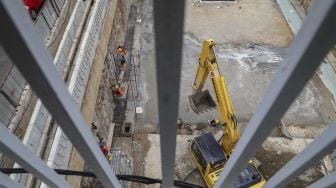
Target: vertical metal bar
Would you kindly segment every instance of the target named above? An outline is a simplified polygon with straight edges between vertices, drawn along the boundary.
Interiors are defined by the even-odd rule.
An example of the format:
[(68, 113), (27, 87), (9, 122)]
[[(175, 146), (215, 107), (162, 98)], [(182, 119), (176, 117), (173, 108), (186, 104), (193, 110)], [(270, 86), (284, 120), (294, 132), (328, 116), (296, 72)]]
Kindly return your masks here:
[(319, 180), (308, 186), (308, 188), (332, 188), (336, 187), (336, 171), (335, 171), (330, 174), (324, 177)]
[(56, 68), (40, 37), (37, 33), (30, 18), (26, 14), (21, 0), (13, 0), (9, 1), (0, 1), (0, 15), (2, 22), (0, 33), (0, 40), (1, 44), (13, 62), (18, 68), (56, 121), (76, 148), (96, 174), (96, 175), (105, 187), (122, 187), (109, 166), (108, 162), (100, 150), (96, 141), (87, 124), (84, 120), (77, 106), (65, 86), (64, 82), (60, 77)]
[(22, 143), (19, 139), (9, 132), (7, 128), (0, 122), (0, 149), (5, 155), (9, 156), (13, 159), (24, 168), (28, 171), (32, 173), (42, 181), (52, 187), (70, 187), (61, 176), (58, 175), (55, 171), (51, 169), (39, 158), (33, 153), (24, 145)]
[(14, 181), (8, 176), (4, 174), (1, 171), (0, 173), (0, 188), (24, 188), (24, 186), (23, 185), (18, 183)]
[(236, 146), (215, 186), (216, 188), (223, 187), (229, 187), (231, 182), (243, 169), (248, 161), (261, 146), (263, 142), (280, 120), (280, 119), (298, 95), (314, 73), (325, 56), (336, 40), (336, 0), (326, 0), (319, 3), (315, 3), (306, 17), (301, 29), (298, 33), (287, 53), (285, 61), (276, 75), (255, 113), (251, 119), (247, 127)]
[(185, 0), (171, 0), (169, 1), (159, 0), (154, 2), (154, 21), (155, 39), (156, 59), (156, 63), (158, 90), (159, 114), (160, 138), (161, 148), (161, 152), (163, 187), (173, 187), (176, 141), (176, 126), (178, 110), (180, 78), (182, 43), (183, 34), (184, 12)]
[(320, 159), (326, 155), (334, 149), (336, 142), (336, 124), (331, 124), (321, 135), (320, 137), (316, 139), (306, 148), (299, 154), (292, 159), (282, 168), (269, 180), (265, 186), (265, 188), (279, 187), (283, 187), (293, 179), (299, 175), (313, 165), (317, 163)]

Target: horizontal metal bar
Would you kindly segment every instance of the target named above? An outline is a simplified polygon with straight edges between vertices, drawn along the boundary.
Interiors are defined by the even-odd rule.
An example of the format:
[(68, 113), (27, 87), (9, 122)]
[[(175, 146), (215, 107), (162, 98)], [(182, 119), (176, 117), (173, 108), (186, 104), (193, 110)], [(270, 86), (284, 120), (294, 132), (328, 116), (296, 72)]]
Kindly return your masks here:
[(28, 171), (32, 173), (42, 181), (51, 187), (70, 187), (61, 176), (58, 175), (55, 171), (50, 168), (39, 158), (22, 143), (19, 139), (9, 132), (9, 131), (0, 121), (0, 150), (6, 155), (10, 157), (20, 165)]
[(308, 188), (332, 188), (336, 187), (336, 171), (333, 171), (332, 173), (324, 177), (319, 180), (308, 186)]
[(13, 188), (11, 187), (15, 188), (13, 187), (18, 188), (24, 188), (24, 186), (23, 185), (16, 182), (11, 179), (10, 177), (6, 175), (1, 172), (0, 173), (0, 188)]
[(267, 188), (279, 187), (283, 187), (287, 184), (293, 179), (302, 173), (310, 167), (315, 164), (334, 149), (336, 142), (336, 124), (331, 124), (321, 135), (321, 136), (316, 139), (306, 148), (299, 154), (292, 159), (282, 168), (270, 179), (269, 179), (267, 183), (264, 187)]
[(251, 119), (228, 161), (220, 177), (215, 186), (216, 188), (223, 187), (229, 187), (231, 182), (243, 169), (249, 160), (261, 146), (265, 139), (279, 122), (281, 118), (312, 76), (331, 47), (335, 44), (336, 38), (336, 26), (335, 22), (336, 18), (336, 0), (326, 0), (321, 3), (315, 3), (306, 17), (301, 29), (298, 33), (287, 52), (284, 62), (272, 82), (266, 94), (259, 105), (256, 112)]
[(155, 38), (156, 60), (156, 67), (158, 90), (159, 114), (160, 137), (162, 169), (163, 187), (173, 187), (176, 143), (176, 124), (178, 112), (179, 97), (180, 77), (181, 63), (182, 45), (183, 31), (184, 11), (185, 1), (181, 0), (171, 0), (169, 1), (154, 1), (154, 22)]
[(0, 33), (0, 39), (1, 43), (11, 59), (21, 72), (50, 113), (85, 160), (88, 165), (93, 169), (99, 179), (105, 187), (121, 187), (115, 175), (112, 171), (106, 159), (100, 150), (96, 141), (87, 124), (84, 120), (77, 106), (67, 90), (63, 80), (60, 77), (50, 55), (33, 25), (31, 20), (24, 9), (21, 0), (13, 0), (9, 1), (0, 1), (0, 15), (2, 22)]

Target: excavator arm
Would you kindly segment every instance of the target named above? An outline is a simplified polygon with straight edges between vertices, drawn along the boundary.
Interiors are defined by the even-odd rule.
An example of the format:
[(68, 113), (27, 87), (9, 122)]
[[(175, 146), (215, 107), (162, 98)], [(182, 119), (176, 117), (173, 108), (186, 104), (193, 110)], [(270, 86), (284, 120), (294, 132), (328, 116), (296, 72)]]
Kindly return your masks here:
[[(220, 114), (222, 120), (223, 126), (223, 136), (220, 144), (224, 151), (226, 155), (230, 155), (240, 136), (240, 134), (237, 125), (237, 121), (234, 112), (233, 106), (230, 99), (226, 85), (224, 77), (222, 76), (218, 67), (217, 60), (214, 49), (215, 42), (211, 39), (209, 39), (204, 41), (201, 53), (199, 57), (199, 63), (194, 84), (192, 85), (193, 89), (193, 94), (189, 96), (190, 105), (193, 110), (198, 114), (201, 112), (206, 111), (216, 106)], [(202, 90), (207, 78), (209, 74), (210, 76), (216, 97), (216, 105), (214, 102), (208, 90)]]

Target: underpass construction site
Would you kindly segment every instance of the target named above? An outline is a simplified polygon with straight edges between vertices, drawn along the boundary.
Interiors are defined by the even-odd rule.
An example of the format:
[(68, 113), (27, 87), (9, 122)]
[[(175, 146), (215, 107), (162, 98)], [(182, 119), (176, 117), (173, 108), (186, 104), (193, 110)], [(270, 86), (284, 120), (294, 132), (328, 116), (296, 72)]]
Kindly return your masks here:
[[(172, 128), (177, 128), (174, 179), (182, 182), (187, 182), (190, 187), (213, 187), (234, 149), (235, 144), (239, 141), (271, 82), (281, 65), (285, 63), (286, 54), (304, 18), (309, 13), (310, 0), (257, 0), (215, 1), (185, 0), (185, 7), (178, 112), (177, 124), (171, 124)], [(45, 0), (33, 22), (41, 34), (45, 35), (44, 42), (70, 94), (74, 99), (99, 147), (115, 175), (130, 175), (120, 182), (123, 187), (134, 188), (161, 187), (160, 183), (147, 184), (131, 181), (135, 179), (146, 177), (161, 181), (162, 177), (158, 95), (153, 0), (66, 0), (53, 25), (49, 24), (50, 30), (48, 36), (40, 19), (57, 14), (47, 13), (43, 6), (56, 5), (53, 1)], [(268, 137), (248, 164), (248, 169), (241, 173), (238, 180), (230, 187), (249, 187), (260, 188), (289, 161), (307, 147), (327, 129), (329, 124), (336, 120), (336, 57), (336, 50), (332, 50)], [(58, 125), (34, 91), (19, 73), (11, 73), (16, 69), (0, 44), (0, 121), (34, 153), (42, 159), (50, 168), (92, 172), (93, 169), (72, 144), (69, 138)], [(332, 173), (336, 166), (336, 145), (331, 152), (309, 169), (288, 183), (286, 187), (295, 188), (306, 187), (319, 179)], [(104, 187), (97, 177), (63, 176), (71, 187)], [(10, 174), (9, 177), (27, 187), (48, 187), (44, 183), (33, 175), (29, 174)], [(21, 166), (0, 150), (0, 168), (17, 168)]]

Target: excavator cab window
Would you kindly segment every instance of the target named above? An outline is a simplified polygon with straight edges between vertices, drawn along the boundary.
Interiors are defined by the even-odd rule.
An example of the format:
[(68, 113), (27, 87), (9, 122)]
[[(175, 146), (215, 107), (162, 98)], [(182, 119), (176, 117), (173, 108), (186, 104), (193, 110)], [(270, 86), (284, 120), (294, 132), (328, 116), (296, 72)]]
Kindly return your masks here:
[(214, 167), (219, 168), (224, 165), (224, 163), (227, 159), (222, 149), (219, 144), (211, 133), (207, 133), (202, 135), (195, 138), (194, 139), (191, 146), (192, 151), (200, 166), (201, 165), (203, 169), (204, 171), (208, 165), (206, 164), (210, 164), (210, 171)]

